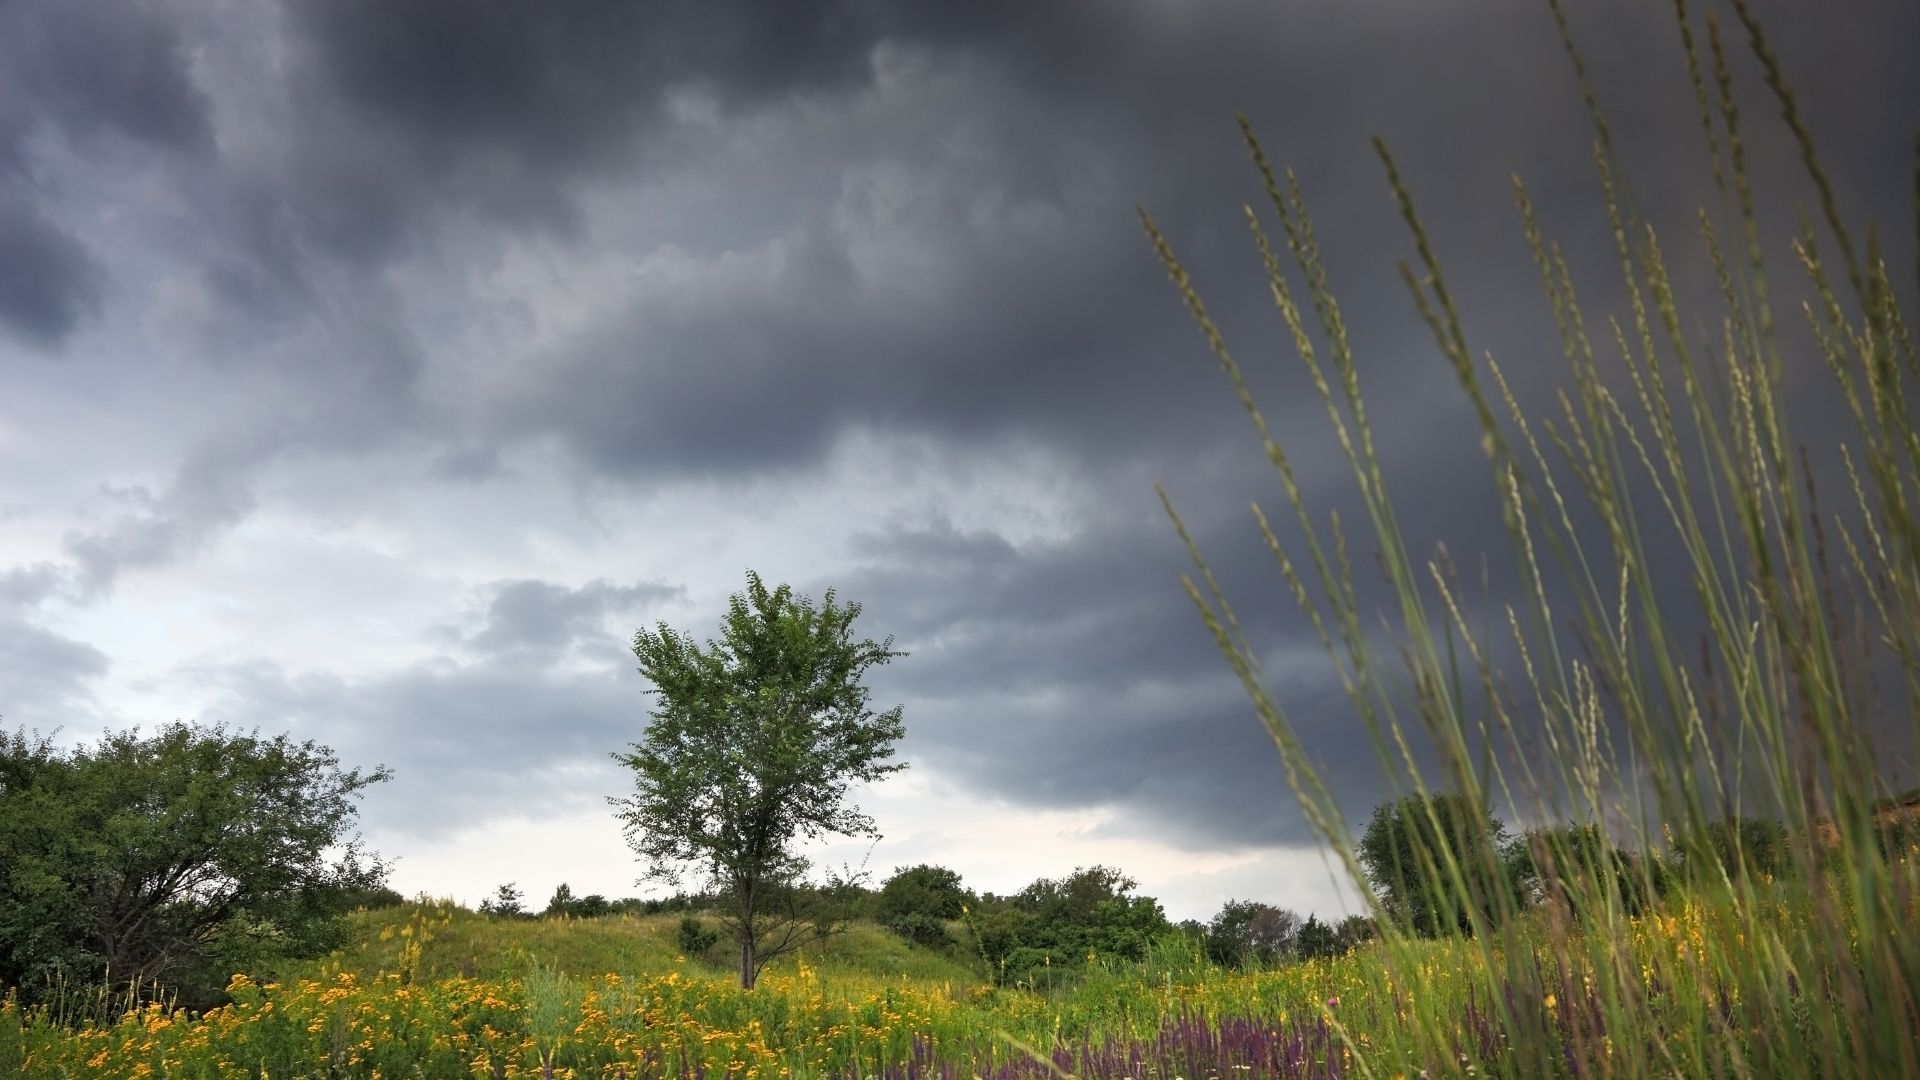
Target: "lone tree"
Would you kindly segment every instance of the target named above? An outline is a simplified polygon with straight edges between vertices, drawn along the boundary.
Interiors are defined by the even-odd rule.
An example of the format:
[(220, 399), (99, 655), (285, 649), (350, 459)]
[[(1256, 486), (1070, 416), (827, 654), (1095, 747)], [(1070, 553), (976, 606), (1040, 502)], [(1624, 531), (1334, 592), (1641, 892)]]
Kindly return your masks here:
[(62, 751), (47, 739), (0, 731), (0, 985), (17, 986), (30, 997), (61, 980), (108, 987), (125, 1000), (142, 987), (172, 992), (187, 1006), (213, 1005), (232, 972), (256, 971), (282, 958), (319, 955), (344, 940), (340, 914), (380, 894), (387, 867), (364, 851), (354, 831), (359, 793), (390, 774), (343, 769), (326, 746), (176, 722), (144, 737), (137, 730), (108, 734), (96, 744)]
[(659, 702), (642, 741), (612, 756), (635, 771), (636, 791), (626, 799), (612, 798), (629, 843), (647, 865), (646, 878), (676, 885), (689, 867), (704, 872), (727, 908), (727, 922), (740, 943), (740, 984), (751, 989), (765, 964), (832, 929), (820, 911), (821, 894), (803, 881), (808, 862), (796, 851), (800, 843), (832, 835), (879, 837), (872, 819), (846, 803), (847, 788), (906, 768), (888, 762), (903, 731), (901, 707), (874, 714), (861, 681), (868, 669), (902, 655), (887, 641), (854, 640), (850, 629), (862, 606), (837, 603), (831, 589), (819, 606), (784, 585), (771, 591), (749, 570), (746, 593), (731, 596), (720, 639), (701, 646), (662, 623), (636, 634), (633, 648)]

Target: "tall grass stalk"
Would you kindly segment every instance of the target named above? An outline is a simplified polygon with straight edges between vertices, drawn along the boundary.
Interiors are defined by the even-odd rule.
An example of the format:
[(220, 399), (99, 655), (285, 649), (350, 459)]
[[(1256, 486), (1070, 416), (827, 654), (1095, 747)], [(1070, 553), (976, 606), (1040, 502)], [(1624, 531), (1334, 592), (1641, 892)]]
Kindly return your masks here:
[[(1495, 356), (1473, 348), (1413, 191), (1384, 142), (1374, 144), (1415, 255), (1399, 274), (1472, 411), (1520, 581), (1500, 605), (1497, 630), (1477, 625), (1447, 551), (1411, 552), (1394, 511), (1349, 333), (1297, 178), (1273, 166), (1245, 119), (1241, 128), (1269, 207), (1245, 214), (1275, 307), (1345, 459), (1390, 593), (1396, 656), (1385, 656), (1358, 597), (1349, 535), (1337, 514), (1320, 517), (1173, 245), (1143, 210), (1146, 233), (1252, 422), (1292, 514), (1281, 528), (1255, 503), (1254, 524), (1369, 734), (1392, 792), (1417, 796), (1438, 835), (1437, 795), (1453, 794), (1539, 822), (1591, 823), (1605, 845), (1570, 844), (1567, 829), (1537, 835), (1534, 856), (1560, 884), (1558, 903), (1539, 911), (1505, 881), (1492, 846), (1415, 845), (1420, 881), (1465, 913), (1470, 992), (1505, 1040), (1491, 1066), (1507, 1075), (1920, 1075), (1920, 858), (1886, 810), (1889, 785), (1920, 744), (1920, 447), (1908, 383), (1920, 377), (1911, 330), (1876, 242), (1857, 243), (1779, 56), (1744, 0), (1734, 0), (1730, 23), (1674, 0), (1674, 21), (1719, 202), (1699, 211), (1700, 243), (1714, 271), (1704, 291), (1677, 279), (1662, 238), (1632, 198), (1608, 124), (1558, 0), (1548, 0), (1593, 126), (1598, 203), (1611, 232), (1625, 314), (1590, 320), (1561, 247), (1544, 234), (1522, 181), (1513, 180), (1520, 227), (1558, 333), (1565, 382), (1546, 413), (1530, 413)], [(1401, 909), (1373, 898), (1399, 1020), (1348, 1044), (1364, 1070), (1453, 1072), (1463, 1060), (1457, 970), (1436, 971)], [(1273, 738), (1304, 815), (1355, 881), (1365, 880), (1353, 833), (1287, 707), (1266, 687), (1254, 646), (1170, 498), (1161, 495), (1196, 568), (1182, 582)], [(1751, 120), (1734, 90), (1732, 34), (1741, 35), (1815, 194), (1817, 218), (1802, 213), (1788, 273), (1770, 265), (1747, 145)], [(1809, 371), (1831, 381), (1843, 423), (1813, 423), (1794, 413)], [(1787, 858), (1772, 866), (1737, 820), (1778, 819)], [(1717, 295), (1710, 339), (1688, 337), (1705, 308), (1682, 307), (1695, 290)], [(1808, 350), (1778, 320), (1804, 318)]]

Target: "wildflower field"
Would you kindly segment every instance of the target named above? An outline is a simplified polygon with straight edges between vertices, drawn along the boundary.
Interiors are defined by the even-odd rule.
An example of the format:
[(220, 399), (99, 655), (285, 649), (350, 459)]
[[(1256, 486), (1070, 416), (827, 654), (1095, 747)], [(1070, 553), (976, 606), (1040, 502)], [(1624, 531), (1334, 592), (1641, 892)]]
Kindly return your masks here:
[[(1773, 1041), (1763, 1029), (1832, 1014), (1832, 973), (1809, 972), (1799, 1020), (1741, 995), (1752, 921), (1685, 902), (1633, 921), (1627, 942), (1556, 940), (1550, 919), (1531, 919), (1521, 935), (1538, 981), (1490, 1001), (1471, 972), (1480, 962), (1476, 946), (1446, 938), (1395, 950), (1367, 945), (1340, 957), (1283, 964), (1270, 971), (1230, 972), (1169, 948), (1142, 962), (1094, 961), (1070, 987), (1049, 993), (915, 972), (888, 976), (828, 954), (785, 965), (745, 992), (727, 972), (665, 952), (667, 920), (635, 917), (508, 924), (446, 905), (417, 905), (358, 916), (362, 943), (274, 983), (234, 977), (230, 1004), (195, 1014), (151, 1002), (106, 1025), (64, 1026), (9, 1001), (0, 1008), (0, 1074), (55, 1077), (179, 1078), (548, 1076), (565, 1077), (1183, 1077), (1392, 1075), (1581, 1075), (1614, 1062), (1697, 1076), (1766, 1064)], [(1670, 1028), (1611, 1028), (1592, 964), (1633, 963), (1648, 1011)], [(528, 947), (569, 939), (601, 945), (626, 939), (654, 965), (630, 971), (569, 970), (544, 961)], [(1506, 1033), (1510, 1021), (1552, 1036), (1561, 1051), (1545, 1073), (1518, 1053)], [(1451, 1056), (1437, 1061), (1415, 1049), (1422, 1026), (1445, 1028)], [(1766, 917), (1786, 933), (1806, 914), (1783, 895)], [(1710, 1044), (1682, 1036), (1704, 1026), (1721, 1034)], [(578, 965), (600, 959), (592, 946), (576, 949)]]

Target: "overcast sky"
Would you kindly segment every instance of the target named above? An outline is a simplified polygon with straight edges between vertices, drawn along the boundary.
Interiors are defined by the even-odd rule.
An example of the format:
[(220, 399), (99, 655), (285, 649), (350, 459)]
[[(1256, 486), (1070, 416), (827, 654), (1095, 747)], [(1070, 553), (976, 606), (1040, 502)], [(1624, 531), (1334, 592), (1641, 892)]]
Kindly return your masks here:
[[(1231, 895), (1335, 914), (1337, 891), (1249, 705), (1177, 585), (1186, 560), (1152, 490), (1164, 483), (1190, 520), (1273, 661), (1269, 674), (1358, 817), (1382, 795), (1366, 741), (1251, 529), (1247, 501), (1277, 497), (1247, 425), (1139, 231), (1136, 203), (1161, 220), (1248, 362), (1319, 506), (1346, 499), (1337, 457), (1270, 310), (1240, 211), (1259, 191), (1233, 125), (1242, 110), (1305, 184), (1360, 351), (1364, 384), (1416, 538), (1471, 554), (1494, 542), (1470, 418), (1395, 277), (1407, 249), (1368, 137), (1385, 136), (1424, 206), (1477, 344), (1546, 379), (1557, 352), (1506, 180), (1517, 170), (1602, 305), (1613, 273), (1577, 92), (1544, 5), (1523, 0), (1126, 0), (926, 4), (873, 0), (497, 3), (466, 0), (0, 0), (0, 717), (74, 742), (110, 728), (191, 718), (322, 740), (350, 763), (396, 770), (363, 804), (367, 839), (397, 861), (395, 886), (475, 902), (499, 883), (630, 896), (637, 870), (604, 799), (631, 786), (608, 755), (639, 736), (650, 703), (629, 649), (634, 630), (659, 620), (706, 636), (746, 571), (865, 604), (858, 628), (911, 652), (874, 679), (876, 706), (905, 705), (907, 772), (859, 795), (886, 838), (823, 853), (877, 871), (932, 860), (995, 892), (1099, 862), (1127, 869), (1176, 916), (1206, 917)], [(1882, 222), (1893, 267), (1912, 268), (1912, 133), (1920, 122), (1913, 0), (1758, 3), (1837, 170), (1845, 212)], [(1571, 5), (1641, 198), (1684, 227), (1709, 190), (1670, 4), (1611, 0)], [(1760, 97), (1748, 98), (1756, 172), (1792, 177), (1794, 150)]]

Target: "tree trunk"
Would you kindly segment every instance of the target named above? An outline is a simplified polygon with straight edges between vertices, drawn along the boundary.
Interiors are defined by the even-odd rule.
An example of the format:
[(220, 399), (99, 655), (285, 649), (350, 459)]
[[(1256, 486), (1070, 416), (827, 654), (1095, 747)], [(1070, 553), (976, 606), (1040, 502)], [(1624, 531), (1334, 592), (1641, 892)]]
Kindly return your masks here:
[(741, 936), (741, 962), (740, 975), (742, 989), (753, 990), (756, 979), (756, 960), (754, 948), (754, 935), (751, 930), (743, 928)]

